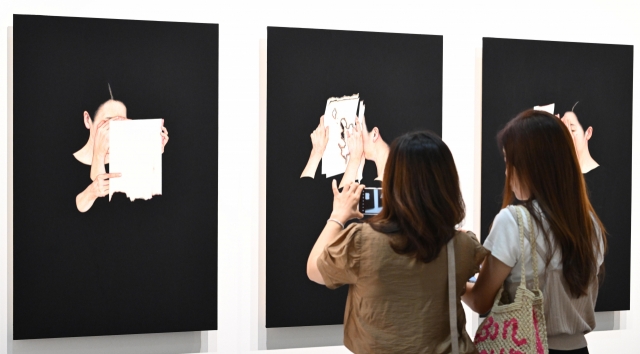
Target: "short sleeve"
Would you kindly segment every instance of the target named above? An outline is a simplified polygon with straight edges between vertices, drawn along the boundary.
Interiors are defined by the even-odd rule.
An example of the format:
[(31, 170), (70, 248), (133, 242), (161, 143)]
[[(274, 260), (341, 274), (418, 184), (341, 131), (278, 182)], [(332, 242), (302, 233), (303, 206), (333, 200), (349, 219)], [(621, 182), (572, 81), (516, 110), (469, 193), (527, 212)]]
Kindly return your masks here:
[(503, 208), (495, 218), (490, 232), (484, 243), (484, 247), (490, 251), (493, 256), (508, 266), (513, 268), (516, 264), (520, 255), (519, 232), (517, 222), (514, 218), (513, 214), (507, 208)]
[(317, 266), (326, 286), (331, 289), (337, 288), (345, 284), (353, 284), (357, 281), (360, 263), (360, 240), (362, 224), (352, 224), (345, 228), (341, 233), (334, 241), (327, 245), (317, 260)]
[(473, 269), (472, 271), (474, 274), (479, 272), (479, 268), (482, 263), (488, 254), (491, 252), (481, 245), (476, 236), (473, 232), (467, 230), (466, 234), (470, 240), (473, 248)]

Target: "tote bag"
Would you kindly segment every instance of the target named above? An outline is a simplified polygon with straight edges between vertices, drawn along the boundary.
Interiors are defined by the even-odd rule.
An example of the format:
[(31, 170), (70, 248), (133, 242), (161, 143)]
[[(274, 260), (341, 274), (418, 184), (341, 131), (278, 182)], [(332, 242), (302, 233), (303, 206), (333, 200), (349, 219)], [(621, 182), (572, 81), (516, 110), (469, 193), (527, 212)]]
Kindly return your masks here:
[(504, 303), (501, 299), (504, 290), (503, 286), (497, 293), (491, 311), (478, 328), (474, 341), (480, 354), (548, 354), (547, 334), (544, 313), (544, 305), (542, 292), (539, 288), (538, 273), (538, 262), (536, 246), (536, 239), (533, 227), (532, 218), (527, 209), (522, 206), (516, 206), (516, 211), (519, 234), (521, 254), (525, 255), (523, 221), (522, 214), (527, 215), (531, 245), (531, 256), (533, 272), (533, 290), (527, 289), (525, 273), (525, 262), (521, 262), (521, 281), (516, 293), (513, 303)]

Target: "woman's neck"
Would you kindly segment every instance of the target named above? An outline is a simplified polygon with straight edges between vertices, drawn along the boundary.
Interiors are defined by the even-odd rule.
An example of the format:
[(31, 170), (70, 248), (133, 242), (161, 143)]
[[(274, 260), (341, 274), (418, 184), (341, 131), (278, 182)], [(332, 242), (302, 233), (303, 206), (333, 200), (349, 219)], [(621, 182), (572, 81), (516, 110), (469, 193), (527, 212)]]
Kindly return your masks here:
[(579, 161), (581, 170), (583, 174), (584, 174), (598, 167), (599, 165), (591, 156), (587, 147), (585, 149), (581, 155)]
[(383, 179), (384, 171), (389, 153), (389, 149), (388, 144), (384, 143), (379, 145), (377, 149), (374, 157), (374, 161), (376, 165), (377, 171), (377, 177), (374, 179), (380, 181)]
[(90, 137), (86, 144), (79, 150), (72, 155), (77, 159), (77, 160), (86, 165), (91, 165), (93, 157), (93, 141), (91, 137)]

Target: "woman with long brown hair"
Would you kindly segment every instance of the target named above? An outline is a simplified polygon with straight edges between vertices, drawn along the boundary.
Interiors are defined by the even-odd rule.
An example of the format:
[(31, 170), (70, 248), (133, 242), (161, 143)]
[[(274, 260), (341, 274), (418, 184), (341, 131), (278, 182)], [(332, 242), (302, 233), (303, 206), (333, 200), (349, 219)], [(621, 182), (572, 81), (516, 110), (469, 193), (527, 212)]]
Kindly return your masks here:
[(344, 319), (344, 345), (355, 353), (452, 353), (451, 330), (449, 325), (448, 268), (447, 243), (453, 239), (456, 272), (455, 291), (455, 304), (457, 311), (458, 344), (460, 353), (478, 353), (464, 328), (466, 321), (460, 298), (465, 289), (466, 281), (475, 273), (488, 252), (479, 244), (474, 234), (455, 230), (466, 214), (456, 167), (450, 150), (438, 136), (429, 132), (416, 132), (401, 136), (392, 143), (384, 171), (382, 209), (380, 213), (365, 223), (353, 223), (343, 230), (343, 225), (350, 219), (363, 217), (356, 209), (364, 186), (350, 183), (339, 193), (333, 181), (334, 204), (333, 210), (308, 259), (307, 272), (310, 279), (333, 289), (345, 284), (350, 284)]
[[(490, 233), (483, 245), (492, 252), (483, 265), (475, 285), (469, 283), (463, 299), (475, 312), (485, 313), (490, 310), (497, 292), (503, 284), (507, 293), (512, 301), (521, 278), (521, 262), (525, 263), (525, 276), (530, 289), (533, 276), (530, 252), (521, 253), (518, 226), (512, 205), (517, 201), (528, 210), (533, 220), (533, 237), (536, 237), (540, 284), (544, 299), (545, 315), (550, 353), (589, 353), (584, 335), (595, 328), (594, 309), (598, 291), (598, 277), (607, 245), (604, 228), (589, 201), (576, 152), (568, 129), (559, 119), (545, 112), (529, 110), (521, 113), (509, 122), (498, 134), (498, 143), (503, 151), (506, 165), (503, 208), (495, 218)], [(526, 234), (530, 234), (526, 217), (523, 223)], [(528, 250), (532, 246), (526, 236), (524, 249)]]

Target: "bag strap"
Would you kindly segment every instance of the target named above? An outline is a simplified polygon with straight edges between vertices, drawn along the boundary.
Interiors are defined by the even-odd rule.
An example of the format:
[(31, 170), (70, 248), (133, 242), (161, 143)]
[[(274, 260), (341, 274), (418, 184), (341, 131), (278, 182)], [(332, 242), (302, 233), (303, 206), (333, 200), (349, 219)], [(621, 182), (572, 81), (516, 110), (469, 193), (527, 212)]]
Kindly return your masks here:
[(456, 284), (455, 255), (453, 241), (453, 237), (447, 244), (448, 274), (448, 282), (449, 304), (449, 316), (451, 336), (451, 342), (452, 354), (459, 354), (459, 345), (458, 338), (459, 338), (457, 326), (457, 307)]
[(529, 238), (531, 246), (531, 256), (533, 272), (534, 291), (538, 291), (539, 289), (538, 267), (537, 248), (537, 238), (534, 231), (532, 217), (527, 209), (522, 206), (515, 206), (516, 210), (518, 229), (519, 227), (520, 248), (522, 257), (521, 266), (521, 282), (520, 286), (526, 288), (526, 278), (524, 256), (525, 251), (524, 242), (524, 229), (522, 217), (522, 214), (526, 215), (528, 220), (529, 232), (531, 237)]

